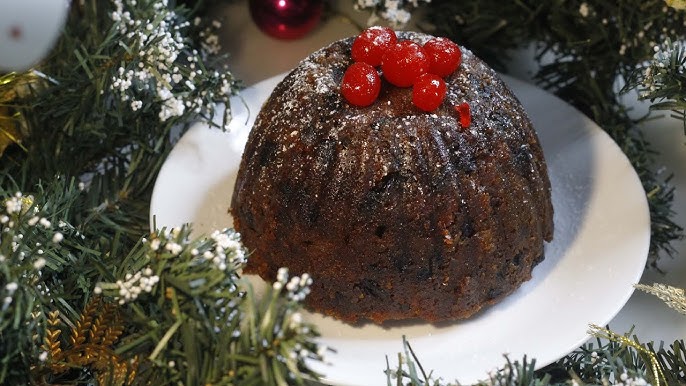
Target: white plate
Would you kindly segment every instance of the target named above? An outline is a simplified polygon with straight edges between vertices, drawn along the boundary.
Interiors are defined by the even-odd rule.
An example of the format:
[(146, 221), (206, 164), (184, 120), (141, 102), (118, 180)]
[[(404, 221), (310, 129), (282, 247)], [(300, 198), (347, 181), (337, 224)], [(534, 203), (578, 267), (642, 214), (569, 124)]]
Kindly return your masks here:
[[(512, 359), (521, 359), (524, 354), (536, 359), (539, 367), (554, 361), (585, 342), (589, 323), (603, 325), (609, 322), (628, 300), (643, 270), (648, 251), (650, 232), (649, 214), (645, 195), (639, 180), (622, 151), (597, 125), (566, 103), (546, 92), (516, 79), (504, 77), (526, 107), (538, 132), (547, 160), (553, 191), (555, 232), (554, 241), (546, 247), (546, 259), (534, 269), (532, 279), (503, 301), (471, 319), (440, 326), (426, 324), (402, 325), (386, 329), (373, 325), (354, 327), (317, 314), (307, 315), (308, 319), (317, 324), (322, 334), (321, 342), (336, 349), (338, 353), (327, 355), (328, 364), (313, 363), (313, 367), (325, 375), (325, 383), (346, 385), (383, 384), (385, 379), (386, 355), (394, 368), (398, 352), (402, 350), (402, 335), (407, 336), (424, 367), (447, 380), (456, 380), (468, 384), (487, 377), (487, 372), (504, 364), (504, 353)], [(241, 93), (244, 102), (233, 99), (234, 118), (228, 133), (199, 124), (191, 128), (180, 140), (166, 161), (157, 179), (151, 202), (151, 222), (154, 215), (158, 227), (194, 223), (196, 232), (208, 232), (233, 224), (227, 212), (242, 151), (250, 128), (263, 102), (282, 76), (262, 81)]]

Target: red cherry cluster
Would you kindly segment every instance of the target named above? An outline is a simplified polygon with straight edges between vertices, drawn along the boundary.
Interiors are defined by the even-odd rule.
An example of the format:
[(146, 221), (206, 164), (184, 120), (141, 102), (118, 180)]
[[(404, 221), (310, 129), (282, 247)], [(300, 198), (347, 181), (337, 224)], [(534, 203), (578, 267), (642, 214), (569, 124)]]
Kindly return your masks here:
[(341, 92), (349, 103), (361, 107), (370, 105), (377, 99), (381, 85), (379, 73), (375, 67), (380, 66), (384, 78), (390, 83), (399, 87), (413, 87), (413, 104), (424, 111), (432, 111), (439, 107), (448, 91), (443, 78), (454, 72), (461, 64), (461, 52), (458, 45), (446, 38), (433, 38), (422, 46), (410, 40), (398, 41), (396, 34), (391, 28), (376, 26), (364, 30), (353, 42), (351, 53), (354, 63), (346, 71), (342, 79)]

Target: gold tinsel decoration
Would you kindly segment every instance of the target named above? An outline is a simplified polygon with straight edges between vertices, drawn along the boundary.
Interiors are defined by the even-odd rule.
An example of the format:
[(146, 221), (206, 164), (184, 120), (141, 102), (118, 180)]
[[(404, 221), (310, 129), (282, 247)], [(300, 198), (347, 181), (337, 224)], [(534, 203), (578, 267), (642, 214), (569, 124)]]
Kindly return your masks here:
[(648, 364), (652, 372), (654, 380), (654, 386), (659, 386), (663, 385), (668, 386), (662, 369), (660, 366), (655, 353), (647, 349), (637, 342), (625, 336), (618, 334), (594, 324), (590, 325), (589, 334), (594, 336), (618, 343), (624, 346), (633, 348), (650, 359)]
[(679, 9), (683, 10), (686, 9), (686, 0), (665, 0), (668, 6), (673, 7), (671, 8)]
[(666, 304), (666, 305), (682, 314), (686, 315), (686, 294), (684, 289), (663, 284), (655, 283), (651, 286), (640, 284), (635, 285), (635, 288), (656, 296)]
[(18, 129), (12, 122), (13, 119), (9, 109), (3, 106), (0, 106), (0, 157), (2, 156), (6, 148), (13, 144), (21, 144), (22, 134)]
[(50, 79), (38, 71), (31, 70), (23, 73), (17, 73), (13, 72), (4, 74), (0, 74), (0, 156), (1, 158), (6, 149), (12, 145), (16, 145), (25, 151), (27, 151), (22, 142), (28, 135), (28, 128), (24, 117), (19, 110), (21, 100), (31, 95), (45, 87), (46, 83)]
[(113, 347), (123, 332), (123, 322), (115, 304), (104, 301), (100, 298), (96, 297), (89, 302), (81, 313), (79, 318), (70, 329), (68, 340), (62, 341), (62, 324), (59, 311), (49, 312), (47, 322), (48, 328), (41, 348), (47, 353), (47, 357), (44, 370), (55, 376), (74, 368), (91, 368), (95, 373), (100, 385), (131, 385), (135, 379), (138, 365), (138, 356), (129, 362), (115, 353)]
[(11, 73), (0, 76), (0, 157), (2, 156), (5, 150), (8, 147), (13, 144), (21, 144), (22, 135), (16, 123), (17, 116), (14, 115), (10, 107), (11, 103), (16, 97), (16, 92), (13, 86), (17, 76), (15, 73)]

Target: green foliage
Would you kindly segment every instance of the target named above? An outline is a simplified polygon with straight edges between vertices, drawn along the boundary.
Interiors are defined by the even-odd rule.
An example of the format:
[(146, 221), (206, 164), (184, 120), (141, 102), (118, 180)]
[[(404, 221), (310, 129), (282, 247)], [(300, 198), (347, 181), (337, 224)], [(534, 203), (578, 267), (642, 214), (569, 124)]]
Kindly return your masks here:
[(0, 192), (0, 296), (3, 300), (0, 311), (0, 381), (7, 379), (28, 379), (30, 365), (34, 364), (39, 355), (39, 346), (42, 339), (48, 305), (55, 309), (61, 309), (65, 315), (77, 316), (81, 303), (90, 291), (84, 288), (88, 278), (74, 276), (72, 270), (82, 268), (84, 273), (91, 271), (83, 264), (84, 251), (79, 247), (82, 235), (74, 228), (58, 219), (60, 215), (72, 209), (78, 191), (73, 182), (59, 177), (50, 187), (38, 186), (33, 195), (18, 193), (11, 181), (4, 180)]
[(316, 333), (314, 326), (303, 323), (299, 316), (300, 301), (292, 297), (293, 290), (277, 284), (259, 297), (254, 296), (252, 285), (238, 274), (245, 262), (245, 254), (237, 234), (230, 230), (218, 231), (206, 238), (191, 240), (191, 228), (184, 227), (161, 232), (142, 241), (124, 258), (116, 269), (111, 282), (99, 282), (95, 291), (119, 303), (133, 333), (123, 339), (115, 352), (126, 357), (145, 355), (149, 361), (142, 366), (136, 382), (159, 384), (179, 382), (188, 385), (223, 384), (266, 384), (283, 385), (303, 382), (304, 377), (317, 378), (305, 365), (305, 359), (321, 360), (317, 345), (313, 343)]
[[(270, 288), (265, 295), (271, 301), (267, 303), (252, 295), (251, 285), (237, 274), (245, 260), (237, 235), (227, 230), (193, 240), (188, 227), (149, 234), (148, 208), (154, 180), (179, 135), (193, 122), (204, 119), (221, 130), (231, 111), (220, 109), (241, 87), (224, 66), (210, 33), (217, 25), (189, 23), (194, 14), (185, 7), (167, 6), (165, 1), (95, 0), (73, 3), (65, 31), (48, 59), (33, 71), (3, 75), (0, 79), (0, 132), (14, 135), (0, 159), (0, 301), (0, 382), (79, 384), (210, 384), (288, 384), (318, 377), (307, 368), (305, 361), (322, 359), (314, 339), (317, 329), (300, 321), (301, 297), (293, 298), (288, 289)], [(93, 329), (99, 316), (90, 300), (100, 293), (110, 315), (112, 306), (123, 322), (123, 330), (106, 335)], [(59, 341), (62, 329), (82, 338)]]
[(674, 117), (684, 122), (684, 128), (686, 134), (686, 47), (682, 41), (674, 41), (668, 39), (656, 47), (652, 60), (649, 65), (635, 72), (628, 83), (625, 89), (638, 89), (640, 98), (652, 102), (651, 109), (672, 111)]
[[(57, 174), (86, 179), (89, 185), (87, 203), (92, 209), (87, 213), (74, 211), (75, 218), (63, 219), (71, 223), (84, 225), (84, 231), (98, 235), (116, 229), (128, 237), (130, 245), (147, 231), (146, 209), (153, 183), (162, 163), (173, 146), (173, 130), (199, 119), (211, 120), (215, 114), (214, 104), (227, 102), (230, 95), (238, 91), (238, 83), (220, 65), (220, 58), (203, 51), (197, 35), (201, 28), (184, 24), (188, 13), (185, 9), (157, 9), (157, 2), (147, 0), (122, 8), (141, 24), (122, 31), (123, 22), (113, 22), (111, 15), (117, 9), (110, 1), (96, 1), (73, 5), (70, 19), (57, 46), (36, 73), (18, 74), (14, 82), (5, 83), (2, 87), (9, 90), (22, 81), (29, 84), (24, 94), (7, 104), (20, 114), (27, 128), (28, 136), (23, 143), (26, 150), (17, 148), (9, 149), (0, 166), (0, 173), (13, 176), (21, 187), (30, 187), (41, 181), (51, 181)], [(173, 115), (162, 121), (160, 117), (168, 102), (181, 101), (186, 107), (182, 115)], [(134, 78), (129, 88), (117, 87), (117, 82), (126, 81), (128, 72), (144, 69), (151, 75), (143, 81)], [(180, 41), (177, 46), (170, 46), (161, 32), (175, 33), (172, 38)], [(170, 81), (176, 73), (182, 77), (178, 82)], [(136, 101), (141, 103), (137, 109), (130, 107)], [(192, 87), (187, 86), (185, 81), (192, 81)], [(162, 87), (169, 96), (159, 92)], [(27, 82), (26, 77), (36, 78)]]
[[(536, 371), (535, 360), (524, 357), (519, 361), (505, 357), (503, 367), (490, 373), (488, 379), (478, 382), (477, 386), (588, 386), (616, 384), (625, 385), (686, 385), (686, 360), (683, 340), (676, 341), (667, 349), (660, 347), (656, 349), (652, 343), (642, 344), (635, 337), (631, 339), (627, 336), (618, 336), (610, 332), (609, 337), (600, 330), (594, 330), (604, 339), (597, 338), (595, 343), (587, 343), (561, 359)], [(386, 368), (388, 386), (394, 385), (423, 386), (453, 386), (462, 385), (456, 380), (451, 381), (433, 377), (425, 372), (407, 340), (403, 340), (405, 349), (404, 355), (399, 355), (398, 364), (395, 369)]]

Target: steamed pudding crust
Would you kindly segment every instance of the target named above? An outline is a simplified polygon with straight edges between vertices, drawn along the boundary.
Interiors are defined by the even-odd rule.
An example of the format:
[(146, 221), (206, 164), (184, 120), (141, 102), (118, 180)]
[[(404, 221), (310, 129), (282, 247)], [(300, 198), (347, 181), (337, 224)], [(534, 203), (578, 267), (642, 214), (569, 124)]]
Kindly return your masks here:
[[(310, 273), (314, 280), (307, 304), (311, 309), (351, 322), (366, 319), (379, 323), (389, 320), (418, 318), (432, 322), (469, 317), (483, 307), (499, 301), (531, 277), (531, 269), (544, 258), (544, 240), (550, 241), (553, 233), (551, 191), (541, 147), (523, 107), (492, 70), (465, 48), (461, 67), (446, 79), (448, 94), (440, 109), (428, 114), (412, 106), (411, 88), (397, 88), (384, 81), (378, 101), (365, 109), (349, 105), (338, 92), (344, 71), (350, 64), (351, 37), (321, 49), (299, 64), (275, 89), (260, 112), (250, 135), (240, 167), (231, 206), (234, 224), (251, 253), (247, 270), (274, 281), (278, 267), (288, 267), (293, 274)], [(467, 101), (473, 113), (470, 128), (461, 127), (454, 106)], [(413, 39), (421, 44), (431, 36), (415, 33), (399, 33), (399, 39)]]

